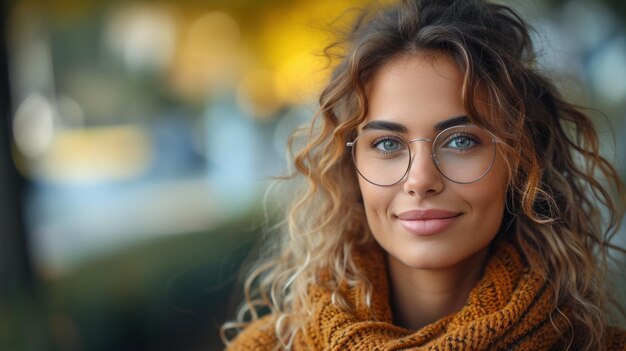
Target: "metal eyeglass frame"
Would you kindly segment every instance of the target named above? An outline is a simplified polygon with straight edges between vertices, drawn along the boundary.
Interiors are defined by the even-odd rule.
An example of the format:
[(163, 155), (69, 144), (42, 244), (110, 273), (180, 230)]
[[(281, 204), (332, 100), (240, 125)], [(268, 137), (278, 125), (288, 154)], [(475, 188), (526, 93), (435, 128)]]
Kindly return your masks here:
[[(408, 140), (398, 133), (390, 131), (392, 133), (402, 139), (406, 144), (410, 146), (411, 143), (421, 141), (432, 143), (430, 157), (439, 173), (448, 180), (458, 184), (469, 184), (477, 182), (486, 176), (492, 168), (496, 158), (497, 150), (496, 146), (499, 142), (495, 136), (490, 132), (475, 125), (473, 124), (464, 126), (474, 126), (488, 134), (492, 141), (494, 150), (492, 159), (486, 171), (477, 179), (467, 182), (462, 182), (454, 180), (447, 176), (439, 167), (439, 162), (435, 154), (435, 142), (441, 135), (450, 130), (456, 128), (463, 127), (463, 125), (452, 126), (443, 130), (436, 135), (434, 139), (424, 138), (417, 138)], [(357, 171), (361, 177), (371, 184), (383, 187), (388, 187), (393, 186), (401, 182), (405, 179), (411, 168), (414, 159), (414, 155), (412, 155), (411, 148), (409, 147), (408, 146), (409, 158), (407, 169), (399, 180), (389, 185), (382, 185), (373, 182), (363, 175), (359, 169), (356, 163), (354, 150), (354, 146), (360, 135), (359, 135), (352, 141), (346, 143), (346, 146), (351, 148), (351, 152), (353, 163)]]

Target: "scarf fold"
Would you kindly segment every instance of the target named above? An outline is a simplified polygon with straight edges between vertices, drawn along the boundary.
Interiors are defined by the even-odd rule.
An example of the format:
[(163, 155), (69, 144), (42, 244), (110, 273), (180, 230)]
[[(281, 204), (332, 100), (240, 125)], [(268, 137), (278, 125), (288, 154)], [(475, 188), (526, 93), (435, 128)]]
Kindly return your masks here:
[[(333, 303), (332, 292), (321, 284), (309, 287), (309, 304), (314, 307), (313, 315), (308, 318), (303, 330), (297, 333), (292, 347), (294, 351), (311, 350), (440, 350), (566, 350), (570, 342), (572, 333), (568, 322), (569, 306), (554, 307), (554, 291), (538, 270), (532, 268), (539, 259), (531, 253), (530, 257), (522, 257), (515, 247), (506, 243), (499, 243), (495, 247), (485, 268), (484, 275), (470, 293), (465, 306), (459, 311), (447, 316), (416, 331), (393, 325), (384, 251), (379, 247), (356, 251), (354, 257), (356, 264), (370, 279), (373, 289), (369, 308), (365, 302), (367, 294), (364, 287), (344, 288), (339, 291), (351, 307), (351, 312), (345, 311)], [(235, 341), (228, 350), (270, 350), (278, 343), (273, 328), (275, 321), (274, 316), (268, 316), (248, 327)], [(626, 350), (626, 333), (620, 329), (608, 329), (606, 350)], [(578, 350), (577, 344), (571, 344), (569, 350)]]
[[(305, 332), (300, 334), (294, 345), (294, 350), (523, 350), (539, 350), (566, 349), (569, 340), (568, 307), (563, 305), (558, 311), (554, 309), (554, 291), (538, 271), (531, 268), (539, 258), (534, 256), (523, 258), (511, 244), (501, 243), (496, 247), (486, 266), (484, 275), (471, 292), (465, 305), (461, 310), (415, 331), (393, 325), (384, 253), (379, 248), (356, 252), (355, 261), (370, 279), (374, 288), (371, 299), (371, 309), (365, 303), (366, 290), (362, 287), (341, 291), (353, 308), (353, 312), (344, 311), (332, 303), (332, 292), (320, 286), (312, 286), (309, 294), (312, 305), (316, 306), (314, 314), (306, 325)], [(557, 326), (564, 332), (559, 334), (553, 325)]]

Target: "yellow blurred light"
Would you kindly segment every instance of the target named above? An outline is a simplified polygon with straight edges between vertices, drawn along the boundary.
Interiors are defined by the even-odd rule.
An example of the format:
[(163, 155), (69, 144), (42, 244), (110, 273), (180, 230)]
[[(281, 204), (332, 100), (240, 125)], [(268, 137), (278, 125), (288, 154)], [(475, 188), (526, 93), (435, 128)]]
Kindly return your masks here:
[(325, 65), (326, 61), (309, 53), (299, 52), (289, 57), (287, 57), (277, 66), (277, 91), (281, 99), (285, 102), (298, 105), (307, 103), (313, 100), (319, 93), (326, 79)]
[(240, 29), (238, 23), (229, 15), (223, 12), (217, 11), (205, 14), (192, 23), (188, 32), (188, 44), (191, 50), (195, 51), (202, 56), (208, 53), (218, 53), (224, 49), (229, 50), (239, 43), (240, 35)]
[(242, 80), (237, 91), (237, 96), (238, 102), (242, 108), (248, 112), (253, 117), (263, 119), (267, 119), (275, 115), (282, 103), (278, 93), (276, 76), (273, 72), (264, 70), (259, 70), (248, 73)]
[[(290, 7), (277, 10), (266, 15), (259, 39), (259, 46), (264, 49), (261, 53), (270, 68), (276, 70), (278, 75), (277, 86), (280, 97), (285, 103), (298, 104), (308, 103), (318, 95), (328, 77), (328, 59), (321, 54), (325, 46), (335, 40), (330, 33), (330, 26), (329, 19), (336, 18), (358, 2), (354, 0), (337, 0), (335, 1), (297, 2)], [(350, 20), (350, 16), (345, 16), (337, 23), (333, 23), (333, 27), (343, 25)]]
[(223, 12), (217, 11), (203, 14), (191, 23), (185, 33), (185, 37), (181, 39), (181, 45), (175, 58), (173, 69), (170, 76), (172, 85), (179, 93), (188, 98), (200, 100), (205, 99), (207, 94), (213, 91), (222, 89), (227, 90), (233, 88), (241, 69), (241, 64), (243, 60), (240, 39), (241, 34), (239, 25), (231, 16)]
[(131, 179), (141, 175), (149, 165), (152, 157), (150, 145), (150, 139), (146, 132), (136, 126), (118, 126), (116, 127), (104, 127), (85, 129), (71, 129), (58, 132), (50, 149), (33, 170), (33, 176), (45, 180), (55, 182), (94, 182)]

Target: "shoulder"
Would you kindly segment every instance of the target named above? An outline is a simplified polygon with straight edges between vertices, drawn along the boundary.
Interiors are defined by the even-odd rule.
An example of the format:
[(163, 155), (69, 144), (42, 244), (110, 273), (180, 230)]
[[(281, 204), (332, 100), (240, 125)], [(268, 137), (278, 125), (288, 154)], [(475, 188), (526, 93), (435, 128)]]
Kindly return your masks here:
[(626, 330), (622, 328), (615, 327), (611, 327), (607, 329), (606, 340), (607, 346), (607, 350), (614, 351), (626, 351)]
[(251, 350), (259, 351), (272, 350), (276, 348), (278, 341), (275, 331), (275, 316), (271, 315), (268, 315), (255, 321), (246, 326), (242, 332), (238, 334), (232, 342), (226, 348), (227, 351), (246, 351)]

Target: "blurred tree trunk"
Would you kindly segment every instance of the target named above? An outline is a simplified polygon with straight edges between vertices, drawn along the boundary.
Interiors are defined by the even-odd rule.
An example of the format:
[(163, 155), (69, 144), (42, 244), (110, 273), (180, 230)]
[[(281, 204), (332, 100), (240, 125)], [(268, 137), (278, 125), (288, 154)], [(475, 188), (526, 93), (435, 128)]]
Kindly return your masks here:
[(22, 200), (24, 180), (17, 171), (12, 158), (11, 144), (12, 144), (10, 91), (7, 60), (6, 31), (8, 3), (3, 0), (0, 5), (0, 299), (10, 293), (16, 293), (24, 289), (33, 289), (34, 277), (33, 270), (29, 253), (23, 218)]

